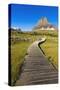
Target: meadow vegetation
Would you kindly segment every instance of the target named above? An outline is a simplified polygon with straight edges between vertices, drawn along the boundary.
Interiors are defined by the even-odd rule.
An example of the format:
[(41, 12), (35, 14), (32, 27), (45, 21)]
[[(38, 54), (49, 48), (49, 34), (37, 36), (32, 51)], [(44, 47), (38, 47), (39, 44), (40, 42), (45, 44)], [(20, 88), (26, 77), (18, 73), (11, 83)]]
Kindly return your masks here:
[(48, 59), (49, 60), (54, 64), (57, 69), (58, 63), (58, 31), (54, 31), (48, 30), (50, 31), (44, 30), (42, 31), (41, 29), (40, 31), (38, 30), (30, 32), (23, 32), (13, 31), (12, 29), (11, 34), (11, 39), (10, 37), (11, 41), (11, 76), (12, 78), (11, 79), (12, 83), (11, 81), (12, 85), (14, 85), (16, 81), (19, 76), (20, 70), (22, 69), (20, 69), (24, 61), (24, 58), (27, 52), (28, 47), (32, 44), (30, 43), (32, 43), (37, 40), (38, 40), (43, 37), (46, 37), (46, 42), (40, 45), (40, 46), (43, 50), (45, 54)]

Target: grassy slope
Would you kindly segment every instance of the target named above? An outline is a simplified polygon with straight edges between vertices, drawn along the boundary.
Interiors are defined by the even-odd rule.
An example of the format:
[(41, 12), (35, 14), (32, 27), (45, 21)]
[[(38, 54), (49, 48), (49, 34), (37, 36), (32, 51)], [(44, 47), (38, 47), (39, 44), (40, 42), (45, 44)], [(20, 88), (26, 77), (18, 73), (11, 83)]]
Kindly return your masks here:
[(30, 44), (30, 43), (27, 44), (26, 42), (23, 42), (19, 43), (14, 44), (16, 45), (11, 45), (11, 75), (12, 79), (12, 83), (13, 85), (16, 80), (18, 76), (18, 74), (20, 70), (21, 65), (23, 62), (24, 58), (22, 58), (26, 55), (26, 51), (28, 47)]
[(55, 66), (57, 69), (58, 59), (58, 41), (57, 37), (47, 37), (47, 38), (46, 42), (41, 45), (42, 48), (45, 53), (46, 57), (52, 61), (52, 62)]

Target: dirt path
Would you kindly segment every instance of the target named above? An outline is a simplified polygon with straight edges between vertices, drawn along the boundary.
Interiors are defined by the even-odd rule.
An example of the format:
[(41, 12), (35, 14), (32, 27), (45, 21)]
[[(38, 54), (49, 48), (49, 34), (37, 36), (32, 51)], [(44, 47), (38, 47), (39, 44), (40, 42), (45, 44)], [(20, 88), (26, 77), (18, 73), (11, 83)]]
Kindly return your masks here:
[(29, 47), (27, 51), (28, 55), (26, 55), (25, 60), (21, 69), (22, 71), (20, 75), (19, 80), (17, 80), (16, 85), (27, 85), (40, 84), (44, 84), (57, 83), (58, 81), (58, 73), (51, 63), (48, 61), (38, 46), (38, 44), (42, 41), (37, 41), (35, 42)]

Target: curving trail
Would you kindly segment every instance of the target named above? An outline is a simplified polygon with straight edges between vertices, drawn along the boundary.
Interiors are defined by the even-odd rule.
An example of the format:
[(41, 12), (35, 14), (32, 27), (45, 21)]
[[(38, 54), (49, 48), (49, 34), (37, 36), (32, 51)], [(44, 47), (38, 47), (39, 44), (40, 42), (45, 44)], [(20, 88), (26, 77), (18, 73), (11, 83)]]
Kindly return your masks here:
[(27, 51), (28, 55), (25, 56), (25, 60), (21, 69), (21, 71), (22, 71), (20, 75), (19, 80), (17, 80), (16, 85), (27, 85), (42, 84), (47, 84), (54, 83), (58, 83), (58, 72), (53, 66), (47, 59), (42, 52), (38, 46), (38, 44), (44, 43), (43, 42), (47, 39), (43, 38), (41, 40), (37, 41), (36, 41), (29, 47)]

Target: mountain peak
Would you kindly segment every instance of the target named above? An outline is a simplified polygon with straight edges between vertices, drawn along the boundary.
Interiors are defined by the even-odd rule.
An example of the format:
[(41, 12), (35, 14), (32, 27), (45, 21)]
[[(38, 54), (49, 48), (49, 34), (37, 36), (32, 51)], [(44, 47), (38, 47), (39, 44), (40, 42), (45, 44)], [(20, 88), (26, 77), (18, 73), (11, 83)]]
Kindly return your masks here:
[(44, 17), (39, 20), (37, 25), (40, 26), (45, 26), (49, 24), (47, 19), (48, 18)]
[(50, 23), (46, 17), (44, 17), (40, 19), (39, 20), (37, 24), (34, 28), (35, 31), (37, 29), (42, 30), (55, 30), (56, 29), (55, 26), (54, 26), (51, 24)]

